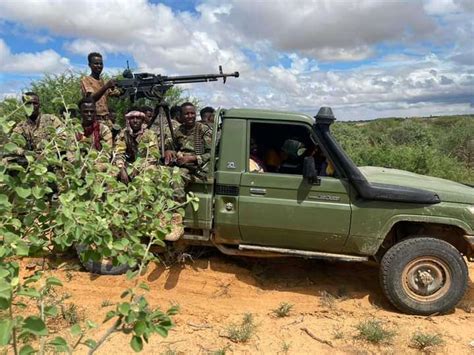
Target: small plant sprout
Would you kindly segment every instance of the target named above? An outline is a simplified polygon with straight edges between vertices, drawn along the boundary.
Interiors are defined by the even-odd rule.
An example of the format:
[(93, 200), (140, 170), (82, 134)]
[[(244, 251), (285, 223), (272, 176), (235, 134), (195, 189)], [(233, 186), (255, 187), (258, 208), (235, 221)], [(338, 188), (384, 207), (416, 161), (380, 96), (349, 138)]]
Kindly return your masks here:
[(113, 305), (115, 304), (111, 301), (107, 299), (107, 300), (102, 301), (101, 306), (101, 308), (105, 308)]
[(276, 308), (272, 310), (272, 312), (275, 316), (280, 318), (289, 316), (289, 314), (294, 305), (286, 302), (283, 302)]
[(383, 325), (381, 321), (377, 320), (367, 320), (359, 323), (356, 327), (359, 333), (356, 337), (359, 339), (375, 344), (389, 344), (395, 335), (394, 331), (386, 329)]
[(343, 339), (344, 338), (344, 334), (342, 330), (342, 327), (338, 326), (333, 328), (333, 338), (337, 340)]
[(289, 350), (290, 350), (291, 344), (285, 341), (282, 342), (281, 350), (280, 352), (285, 355), (288, 354)]
[(336, 302), (336, 297), (329, 292), (324, 290), (320, 292), (320, 302), (323, 307), (330, 308), (330, 309), (334, 308), (335, 300)]
[(232, 341), (236, 343), (244, 343), (248, 341), (252, 336), (255, 332), (256, 326), (254, 322), (253, 315), (249, 313), (246, 313), (243, 318), (242, 322), (239, 324), (230, 324), (225, 330), (224, 336), (228, 338)]
[(414, 333), (411, 339), (410, 346), (419, 350), (426, 350), (443, 344), (444, 342), (440, 334), (434, 334), (419, 332), (415, 332), (417, 333)]

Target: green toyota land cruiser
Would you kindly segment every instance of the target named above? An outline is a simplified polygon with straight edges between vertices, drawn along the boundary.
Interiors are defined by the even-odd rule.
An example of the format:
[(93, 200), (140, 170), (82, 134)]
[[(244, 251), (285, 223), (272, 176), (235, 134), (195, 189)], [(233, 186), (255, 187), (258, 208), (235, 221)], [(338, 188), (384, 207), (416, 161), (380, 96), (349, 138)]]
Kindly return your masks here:
[(211, 245), (228, 255), (259, 257), (286, 256), (329, 259), (356, 262), (374, 260), (380, 264), (380, 282), (385, 295), (396, 308), (407, 313), (428, 315), (447, 311), (454, 307), (465, 293), (469, 280), (466, 261), (474, 261), (474, 188), (463, 184), (399, 170), (376, 167), (357, 167), (345, 153), (331, 134), (330, 127), (335, 119), (331, 109), (322, 107), (315, 118), (303, 114), (249, 109), (222, 109), (216, 112), (210, 167), (206, 182), (194, 184), (188, 187), (199, 199), (199, 209), (194, 212), (189, 205), (185, 214), (185, 232), (177, 241), (169, 242), (184, 245)]

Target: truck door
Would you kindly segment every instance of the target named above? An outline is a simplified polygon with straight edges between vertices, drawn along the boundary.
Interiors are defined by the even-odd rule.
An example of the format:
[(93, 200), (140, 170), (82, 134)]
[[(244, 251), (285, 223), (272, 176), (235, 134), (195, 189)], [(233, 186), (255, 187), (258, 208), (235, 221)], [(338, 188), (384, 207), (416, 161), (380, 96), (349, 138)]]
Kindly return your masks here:
[[(340, 252), (349, 234), (351, 211), (349, 196), (349, 183), (337, 177), (337, 172), (332, 176), (321, 176), (320, 185), (311, 185), (302, 178), (302, 161), (305, 155), (316, 155), (317, 145), (312, 135), (310, 126), (296, 123), (247, 121), (247, 126), (247, 165), (245, 171), (241, 174), (239, 200), (239, 226), (242, 239), (245, 243), (305, 250)], [(321, 160), (321, 175), (330, 174), (331, 166), (327, 167), (328, 162)]]

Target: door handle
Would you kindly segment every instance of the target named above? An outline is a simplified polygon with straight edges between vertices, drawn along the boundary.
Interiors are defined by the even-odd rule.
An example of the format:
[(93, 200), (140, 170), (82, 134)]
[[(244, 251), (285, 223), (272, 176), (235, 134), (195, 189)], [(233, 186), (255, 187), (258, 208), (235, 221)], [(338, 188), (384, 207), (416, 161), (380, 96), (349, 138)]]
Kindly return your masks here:
[(265, 195), (267, 191), (265, 190), (267, 189), (261, 188), (250, 188), (250, 192), (251, 194), (260, 195)]

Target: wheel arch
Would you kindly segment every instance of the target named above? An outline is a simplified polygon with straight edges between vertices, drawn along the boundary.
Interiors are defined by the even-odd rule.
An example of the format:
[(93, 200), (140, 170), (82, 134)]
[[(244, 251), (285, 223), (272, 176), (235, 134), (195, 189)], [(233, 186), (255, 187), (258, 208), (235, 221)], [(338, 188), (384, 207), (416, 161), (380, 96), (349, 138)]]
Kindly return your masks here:
[(425, 236), (438, 239), (443, 240), (455, 247), (459, 252), (470, 260), (474, 257), (474, 251), (469, 242), (465, 237), (467, 234), (471, 234), (471, 230), (465, 226), (464, 222), (451, 219), (447, 219), (443, 221), (430, 221), (423, 219), (411, 218), (409, 219), (401, 219), (394, 222), (387, 231), (379, 248), (376, 255), (376, 259), (380, 260), (389, 248), (403, 240), (413, 237)]

